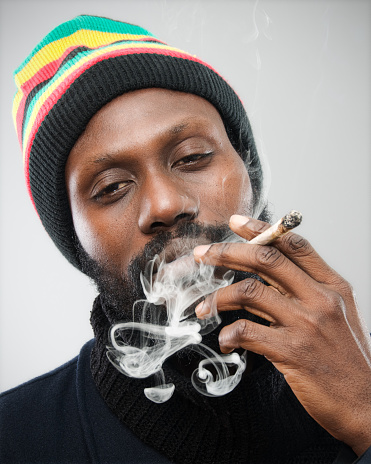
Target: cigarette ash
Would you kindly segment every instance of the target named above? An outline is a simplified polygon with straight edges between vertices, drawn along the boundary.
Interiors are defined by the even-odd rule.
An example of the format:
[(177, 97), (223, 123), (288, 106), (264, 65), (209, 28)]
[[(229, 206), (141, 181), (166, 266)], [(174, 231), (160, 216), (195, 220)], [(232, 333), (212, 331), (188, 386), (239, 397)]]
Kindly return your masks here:
[[(215, 305), (207, 319), (198, 320), (194, 312), (195, 304), (207, 295), (232, 283), (234, 275), (233, 271), (228, 271), (221, 277), (217, 276), (213, 266), (196, 263), (191, 252), (169, 263), (157, 255), (148, 263), (144, 272), (141, 276), (141, 281), (146, 300), (135, 302), (133, 310), (139, 305), (142, 311), (141, 322), (124, 322), (116, 324), (110, 329), (110, 339), (112, 346), (107, 347), (108, 360), (122, 373), (132, 378), (143, 378), (152, 377), (153, 386), (144, 389), (144, 393), (149, 400), (158, 403), (162, 403), (170, 399), (176, 386), (166, 381), (162, 367), (164, 362), (176, 352), (186, 347), (199, 353), (202, 359), (191, 377), (192, 384), (200, 394), (208, 396), (221, 396), (230, 392), (238, 385), (246, 366), (245, 353), (241, 356), (236, 353), (221, 355), (202, 343), (202, 336), (214, 330), (221, 322)], [(235, 236), (227, 241), (241, 241), (240, 237)], [(158, 306), (160, 311), (153, 310), (153, 305)], [(167, 316), (163, 318), (165, 307)]]
[(292, 229), (300, 225), (302, 221), (302, 215), (299, 211), (292, 210), (291, 212), (285, 215), (282, 219), (282, 225), (287, 229)]

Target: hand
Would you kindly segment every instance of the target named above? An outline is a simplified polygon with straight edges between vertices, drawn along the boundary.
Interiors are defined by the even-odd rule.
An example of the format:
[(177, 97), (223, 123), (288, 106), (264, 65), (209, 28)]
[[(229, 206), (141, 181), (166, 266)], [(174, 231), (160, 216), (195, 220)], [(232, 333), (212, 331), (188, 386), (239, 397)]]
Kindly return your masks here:
[[(244, 309), (270, 321), (269, 327), (246, 320), (239, 320), (223, 328), (219, 337), (220, 348), (223, 353), (228, 353), (239, 347), (265, 356), (283, 375), (298, 399), (310, 415), (333, 436), (351, 446), (357, 455), (361, 455), (371, 444), (371, 346), (369, 333), (362, 322), (351, 286), (321, 259), (307, 240), (294, 233), (290, 233), (274, 242), (274, 246), (262, 246), (245, 243), (222, 243), (196, 247), (194, 253), (196, 261), (259, 274), (270, 286), (265, 285), (255, 279), (249, 278), (220, 290), (214, 295), (209, 296), (195, 309), (198, 317), (205, 318), (216, 301), (217, 311)], [(249, 240), (270, 226), (258, 220), (232, 216), (229, 227), (240, 236)]]

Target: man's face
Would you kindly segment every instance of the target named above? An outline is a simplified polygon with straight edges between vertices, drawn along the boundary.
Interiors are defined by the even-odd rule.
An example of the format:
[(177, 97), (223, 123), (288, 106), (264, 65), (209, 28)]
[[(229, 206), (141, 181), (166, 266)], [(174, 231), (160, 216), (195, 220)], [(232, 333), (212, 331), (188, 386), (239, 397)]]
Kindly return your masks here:
[[(231, 214), (252, 214), (252, 192), (248, 174), (240, 157), (230, 143), (219, 113), (210, 103), (200, 97), (185, 93), (160, 89), (145, 89), (124, 94), (106, 105), (93, 117), (73, 148), (69, 156), (66, 167), (66, 182), (75, 230), (78, 238), (86, 253), (103, 268), (109, 268), (119, 278), (125, 275), (129, 265), (151, 240), (160, 233), (173, 231), (182, 223), (197, 223), (206, 226), (227, 225)], [(200, 237), (200, 243), (205, 243), (205, 237)]]

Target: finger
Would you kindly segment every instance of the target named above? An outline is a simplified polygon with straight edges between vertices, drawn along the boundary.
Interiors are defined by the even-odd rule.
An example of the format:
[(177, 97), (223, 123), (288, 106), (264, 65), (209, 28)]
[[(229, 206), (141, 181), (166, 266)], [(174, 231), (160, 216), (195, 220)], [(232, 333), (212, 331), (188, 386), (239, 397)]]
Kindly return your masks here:
[(267, 286), (253, 278), (249, 278), (221, 289), (205, 298), (195, 309), (196, 314), (199, 319), (204, 319), (214, 315), (216, 311), (220, 312), (244, 309), (272, 323), (281, 325), (290, 324), (293, 319), (297, 319), (297, 309), (295, 303), (280, 294), (271, 287)]
[(297, 234), (291, 232), (276, 241), (274, 245), (279, 250), (306, 273), (318, 282), (331, 285), (338, 283), (343, 280), (336, 271), (335, 271), (322, 259), (312, 246), (308, 240)]
[(245, 239), (250, 240), (254, 238), (259, 235), (270, 227), (270, 224), (262, 221), (245, 216), (237, 215), (232, 215), (229, 221), (229, 226), (231, 230), (241, 237)]
[(315, 282), (302, 270), (297, 266), (276, 248), (269, 246), (251, 245), (247, 243), (217, 243), (210, 246), (199, 246), (194, 249), (194, 256), (196, 261), (215, 266), (224, 266), (230, 269), (256, 273), (271, 285), (284, 295), (305, 298), (314, 290)]
[(268, 360), (278, 362), (280, 357), (281, 335), (278, 330), (267, 327), (245, 319), (240, 319), (235, 322), (223, 328), (219, 335), (219, 341), (221, 352), (226, 354), (231, 352), (235, 349), (240, 348), (265, 356)]
[[(318, 282), (329, 284), (339, 283), (342, 279), (318, 254), (307, 240), (297, 234), (291, 232), (278, 239), (274, 242), (274, 246), (279, 250), (306, 273)], [(230, 226), (231, 230), (243, 238), (250, 240), (271, 226), (268, 223), (243, 216), (233, 215), (230, 219)]]

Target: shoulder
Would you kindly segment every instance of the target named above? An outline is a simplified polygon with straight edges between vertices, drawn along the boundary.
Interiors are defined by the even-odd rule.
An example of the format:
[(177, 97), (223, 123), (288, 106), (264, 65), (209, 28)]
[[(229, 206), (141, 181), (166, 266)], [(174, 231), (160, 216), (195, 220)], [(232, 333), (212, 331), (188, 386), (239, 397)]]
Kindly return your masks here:
[(6, 417), (10, 418), (10, 412), (20, 416), (24, 419), (29, 415), (39, 415), (41, 410), (45, 411), (55, 402), (60, 400), (65, 394), (73, 394), (73, 385), (75, 380), (77, 360), (77, 357), (58, 368), (50, 372), (29, 381), (19, 386), (0, 394), (0, 411), (5, 412), (0, 416), (2, 421)]
[(52, 371), (5, 392), (0, 395), (0, 461), (10, 463), (26, 462), (33, 459), (36, 463), (45, 458), (52, 460), (62, 452), (62, 448), (69, 448), (72, 453), (75, 447), (81, 450), (81, 442), (83, 442), (83, 435), (79, 413), (76, 387), (77, 365), (79, 356)]

